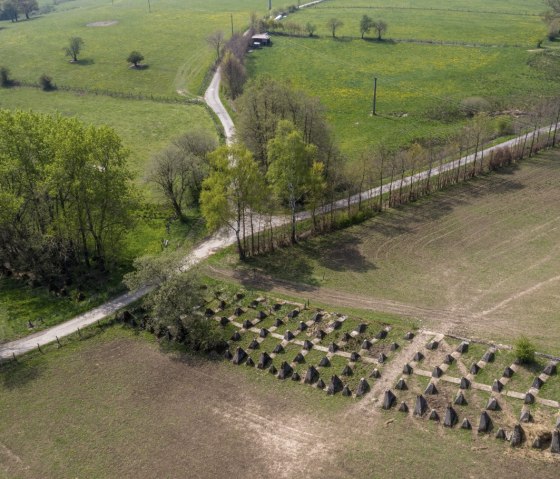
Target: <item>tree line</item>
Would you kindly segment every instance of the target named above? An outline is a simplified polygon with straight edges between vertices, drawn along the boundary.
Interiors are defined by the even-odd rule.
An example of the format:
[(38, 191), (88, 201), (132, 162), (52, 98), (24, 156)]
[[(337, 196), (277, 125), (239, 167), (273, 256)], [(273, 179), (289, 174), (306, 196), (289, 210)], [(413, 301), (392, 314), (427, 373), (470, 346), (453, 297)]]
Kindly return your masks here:
[(18, 22), (22, 14), (26, 19), (30, 19), (31, 14), (39, 9), (37, 0), (2, 0), (0, 3), (0, 19), (5, 19), (14, 22)]
[(138, 197), (131, 182), (131, 176), (126, 163), (129, 153), (123, 147), (120, 139), (113, 130), (105, 126), (100, 127), (88, 126), (75, 119), (25, 112), (0, 110), (0, 260), (3, 275), (25, 275), (35, 282), (57, 288), (86, 271), (110, 271), (120, 259), (125, 232), (131, 227)]

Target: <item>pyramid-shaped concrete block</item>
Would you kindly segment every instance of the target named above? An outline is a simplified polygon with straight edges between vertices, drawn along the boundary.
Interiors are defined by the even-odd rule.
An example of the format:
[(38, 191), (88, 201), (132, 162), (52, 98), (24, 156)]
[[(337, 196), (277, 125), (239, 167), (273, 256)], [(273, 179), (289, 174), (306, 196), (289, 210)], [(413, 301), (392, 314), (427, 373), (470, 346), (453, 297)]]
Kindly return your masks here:
[(370, 391), (370, 387), (369, 384), (365, 378), (361, 378), (357, 388), (356, 391), (356, 395), (357, 397), (361, 397), (368, 393)]
[(396, 396), (394, 394), (391, 390), (386, 390), (384, 394), (382, 405), (382, 408), (386, 410), (390, 409), (394, 405), (396, 400)]
[(425, 398), (421, 395), (417, 395), (414, 410), (413, 412), (415, 416), (423, 416), (426, 412), (428, 409), (428, 404)]
[(308, 384), (312, 384), (319, 380), (319, 373), (315, 367), (314, 366), (310, 366), (307, 370), (304, 380), (304, 383)]
[(478, 431), (480, 433), (487, 433), (491, 431), (493, 427), (493, 425), (492, 421), (490, 417), (486, 411), (482, 411), (479, 422)]

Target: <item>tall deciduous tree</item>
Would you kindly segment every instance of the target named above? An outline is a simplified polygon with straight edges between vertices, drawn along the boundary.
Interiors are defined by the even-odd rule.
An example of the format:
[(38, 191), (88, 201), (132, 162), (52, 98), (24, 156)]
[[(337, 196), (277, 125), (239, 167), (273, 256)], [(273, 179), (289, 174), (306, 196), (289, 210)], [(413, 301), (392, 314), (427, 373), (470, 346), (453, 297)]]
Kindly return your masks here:
[(217, 230), (223, 227), (228, 227), (235, 233), (240, 259), (245, 259), (246, 253), (243, 241), (244, 219), (249, 210), (258, 210), (264, 198), (268, 196), (265, 182), (257, 164), (249, 150), (240, 143), (228, 146), (223, 146), (210, 154), (211, 171), (208, 177), (204, 181), (201, 196), (201, 210), (210, 230)]
[(372, 21), (372, 26), (377, 33), (377, 40), (381, 41), (383, 35), (385, 34), (388, 28), (388, 24), (384, 21), (382, 20)]
[(235, 99), (242, 94), (244, 85), (247, 78), (246, 70), (243, 64), (238, 58), (238, 57), (229, 51), (228, 50), (223, 59), (221, 69), (224, 82), (231, 98)]
[(331, 32), (332, 33), (332, 37), (335, 38), (336, 36), (336, 30), (341, 27), (343, 26), (343, 22), (337, 18), (332, 18), (327, 21), (327, 26)]
[(298, 202), (302, 201), (305, 194), (309, 189), (313, 163), (317, 154), (317, 146), (305, 143), (301, 134), (291, 122), (284, 120), (279, 123), (276, 135), (269, 143), (268, 150), (270, 166), (267, 173), (267, 177), (277, 197), (288, 204), (291, 214), (291, 242), (296, 243), (296, 211)]
[(66, 56), (70, 56), (73, 62), (78, 62), (78, 57), (84, 45), (84, 40), (80, 37), (70, 37), (68, 46), (65, 49)]
[(216, 49), (216, 60), (219, 60), (221, 55), (221, 49), (225, 41), (224, 34), (222, 31), (216, 31), (207, 37), (207, 41), (210, 46)]

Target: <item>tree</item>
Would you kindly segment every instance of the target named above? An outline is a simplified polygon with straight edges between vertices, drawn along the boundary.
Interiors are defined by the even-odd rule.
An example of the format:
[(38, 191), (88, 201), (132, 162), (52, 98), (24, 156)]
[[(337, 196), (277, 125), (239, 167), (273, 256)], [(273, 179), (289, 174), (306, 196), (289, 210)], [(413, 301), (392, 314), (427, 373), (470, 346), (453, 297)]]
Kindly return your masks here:
[(190, 205), (198, 206), (203, 179), (208, 175), (207, 156), (216, 146), (216, 141), (205, 132), (199, 131), (192, 131), (178, 138), (169, 146), (153, 157), (149, 180), (154, 183), (182, 222), (186, 222), (185, 208)]
[(37, 0), (17, 0), (17, 3), (20, 11), (25, 15), (26, 19), (29, 19), (32, 12), (38, 10), (39, 8)]
[(44, 74), (40, 76), (39, 80), (39, 84), (40, 84), (43, 91), (51, 91), (56, 89), (56, 87), (53, 82), (52, 77), (49, 76), (45, 74)]
[(336, 29), (343, 26), (343, 22), (340, 20), (336, 18), (330, 18), (327, 23), (327, 27), (331, 30), (332, 36), (334, 39), (336, 36)]
[(72, 58), (71, 62), (77, 62), (79, 58), (77, 58), (81, 51), (83, 47), (84, 43), (83, 39), (79, 37), (72, 37), (69, 39), (69, 43), (68, 47), (65, 47), (65, 52), (66, 56), (70, 56)]
[(305, 26), (305, 29), (309, 36), (309, 37), (313, 37), (316, 31), (316, 25), (313, 24), (309, 22), (307, 22)]
[(19, 18), (19, 6), (17, 0), (5, 0), (2, 4), (2, 13), (8, 17), (12, 22), (17, 22)]
[(385, 21), (381, 20), (376, 20), (378, 21), (373, 21), (371, 27), (372, 25), (373, 29), (377, 32), (377, 39), (379, 42), (382, 38), (382, 35), (386, 32), (388, 28), (388, 24)]
[(14, 81), (11, 79), (10, 74), (10, 70), (6, 67), (1, 66), (0, 69), (0, 87), (2, 87), (6, 88), (14, 85)]
[(275, 137), (269, 142), (268, 151), (270, 165), (267, 173), (267, 177), (277, 197), (288, 204), (291, 214), (291, 242), (296, 243), (296, 211), (298, 203), (302, 200), (309, 187), (312, 168), (317, 152), (317, 146), (305, 143), (301, 134), (296, 129), (293, 123), (284, 120), (279, 123)]
[(242, 145), (238, 143), (233, 145), (222, 146), (210, 154), (211, 170), (209, 175), (204, 181), (201, 196), (201, 211), (211, 232), (224, 227), (230, 228), (235, 234), (240, 259), (244, 259), (247, 255), (242, 240), (244, 238), (243, 231), (245, 227), (245, 214), (250, 210), (258, 210), (262, 199), (268, 196), (263, 177), (250, 151)]
[(373, 21), (369, 16), (365, 15), (364, 14), (360, 22), (360, 26), (361, 38), (363, 39), (365, 34), (368, 33), (371, 29), (373, 25)]
[(139, 66), (138, 64), (144, 60), (144, 56), (139, 52), (137, 51), (132, 51), (127, 58), (127, 62), (133, 64), (134, 68), (138, 68)]
[(75, 119), (21, 112), (0, 111), (0, 210), (4, 211), (0, 219), (0, 264), (7, 265), (11, 273), (30, 272), (37, 281), (49, 284), (53, 281), (58, 283), (72, 277), (74, 272), (85, 268), (107, 271), (119, 260), (125, 234), (132, 224), (132, 212), (136, 206), (136, 197), (126, 163), (128, 153), (113, 130), (106, 126), (98, 127), (87, 126)]
[(207, 41), (209, 45), (216, 49), (216, 60), (217, 62), (220, 58), (221, 54), (221, 48), (224, 42), (224, 33), (221, 31), (216, 31), (207, 37)]
[(230, 96), (233, 100), (242, 94), (244, 85), (246, 81), (247, 77), (245, 68), (241, 61), (233, 54), (228, 49), (222, 61), (221, 70), (225, 85)]

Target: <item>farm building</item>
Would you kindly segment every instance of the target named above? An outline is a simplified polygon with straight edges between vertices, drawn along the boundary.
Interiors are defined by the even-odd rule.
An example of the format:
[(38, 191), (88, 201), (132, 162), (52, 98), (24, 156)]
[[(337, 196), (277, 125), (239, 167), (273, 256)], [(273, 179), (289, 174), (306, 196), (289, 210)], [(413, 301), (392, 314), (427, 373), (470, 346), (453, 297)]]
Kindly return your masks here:
[(261, 33), (263, 34), (256, 34), (251, 37), (251, 42), (250, 46), (254, 48), (257, 48), (263, 46), (271, 46), (272, 44), (271, 40), (270, 35), (266, 33)]

